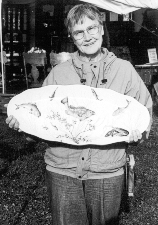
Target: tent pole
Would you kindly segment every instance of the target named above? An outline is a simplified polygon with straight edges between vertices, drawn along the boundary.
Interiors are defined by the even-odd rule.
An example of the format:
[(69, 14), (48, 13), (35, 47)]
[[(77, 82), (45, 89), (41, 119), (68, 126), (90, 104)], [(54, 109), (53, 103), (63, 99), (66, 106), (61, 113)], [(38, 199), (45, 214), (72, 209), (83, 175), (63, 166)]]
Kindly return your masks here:
[(5, 91), (5, 87), (4, 82), (5, 84), (4, 79), (4, 70), (3, 55), (3, 51), (2, 36), (2, 0), (0, 0), (0, 45), (1, 59), (1, 66), (2, 80), (2, 91), (3, 95)]

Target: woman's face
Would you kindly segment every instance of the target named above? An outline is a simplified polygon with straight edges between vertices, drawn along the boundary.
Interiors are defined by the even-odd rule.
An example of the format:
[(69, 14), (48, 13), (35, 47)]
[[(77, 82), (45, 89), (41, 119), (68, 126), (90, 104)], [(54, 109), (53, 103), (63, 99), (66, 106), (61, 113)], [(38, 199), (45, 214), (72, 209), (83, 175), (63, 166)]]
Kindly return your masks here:
[[(77, 24), (72, 28), (72, 37), (74, 41), (74, 43), (80, 51), (81, 52), (85, 55), (92, 55), (97, 53), (101, 49), (102, 41), (102, 36), (104, 33), (103, 26), (99, 24), (100, 23), (96, 20), (92, 20), (87, 17), (85, 17), (82, 25), (80, 22)], [(99, 28), (98, 32), (95, 34), (90, 34), (91, 32), (88, 33), (88, 31), (94, 27), (96, 26), (100, 27)], [(79, 32), (79, 33), (83, 33), (84, 30), (83, 38), (76, 40), (75, 35), (76, 34)]]

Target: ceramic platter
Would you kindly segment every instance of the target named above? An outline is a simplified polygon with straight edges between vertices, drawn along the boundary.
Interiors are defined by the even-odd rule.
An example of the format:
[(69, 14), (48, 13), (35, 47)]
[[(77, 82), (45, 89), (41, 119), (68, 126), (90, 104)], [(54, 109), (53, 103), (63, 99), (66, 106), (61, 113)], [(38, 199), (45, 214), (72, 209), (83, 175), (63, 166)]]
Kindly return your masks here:
[(9, 103), (7, 111), (8, 115), (13, 115), (19, 122), (21, 130), (27, 133), (49, 141), (54, 141), (66, 143), (74, 145), (85, 145), (89, 144), (100, 145), (105, 145), (117, 142), (128, 141), (131, 130), (139, 129), (141, 133), (147, 129), (150, 119), (149, 113), (146, 107), (145, 107), (133, 98), (108, 89), (97, 88), (81, 85), (50, 85), (48, 86), (39, 88), (29, 89), (13, 97)]

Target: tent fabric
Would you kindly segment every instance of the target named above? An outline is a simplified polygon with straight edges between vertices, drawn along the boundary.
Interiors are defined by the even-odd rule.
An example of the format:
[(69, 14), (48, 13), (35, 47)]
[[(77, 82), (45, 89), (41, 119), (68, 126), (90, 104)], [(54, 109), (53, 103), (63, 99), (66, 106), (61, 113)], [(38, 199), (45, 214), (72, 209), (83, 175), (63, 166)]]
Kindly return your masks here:
[(81, 0), (85, 2), (91, 3), (103, 9), (105, 9), (114, 12), (118, 14), (126, 14), (132, 12), (141, 8), (148, 8), (157, 9), (158, 7), (158, 0), (96, 0)]

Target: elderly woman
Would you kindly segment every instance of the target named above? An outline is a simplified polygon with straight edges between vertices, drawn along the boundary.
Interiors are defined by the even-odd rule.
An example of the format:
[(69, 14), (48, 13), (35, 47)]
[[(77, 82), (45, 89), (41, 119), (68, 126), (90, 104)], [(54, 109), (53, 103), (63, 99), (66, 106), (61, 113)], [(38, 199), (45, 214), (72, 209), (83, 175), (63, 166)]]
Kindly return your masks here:
[[(94, 225), (117, 224), (117, 218), (119, 212), (124, 179), (124, 166), (126, 162), (126, 143), (118, 143), (102, 146), (78, 146), (68, 145), (61, 143), (50, 143), (50, 147), (46, 151), (45, 155), (46, 169), (46, 176), (47, 186), (51, 204), (52, 222), (53, 225)], [(69, 85), (78, 84), (91, 86), (99, 88), (111, 89), (120, 93), (131, 96), (147, 107), (151, 113), (152, 103), (151, 97), (143, 82), (131, 64), (127, 61), (119, 59), (112, 53), (106, 49), (101, 47), (104, 33), (102, 18), (101, 14), (97, 8), (89, 4), (80, 4), (71, 9), (67, 17), (67, 26), (69, 34), (77, 47), (78, 51), (72, 54), (69, 60), (54, 67), (44, 82), (42, 86), (51, 85)], [(129, 140), (136, 142), (142, 138), (142, 134), (137, 130), (133, 130)], [(18, 129), (19, 125), (18, 121), (12, 117), (6, 118), (9, 126)]]

